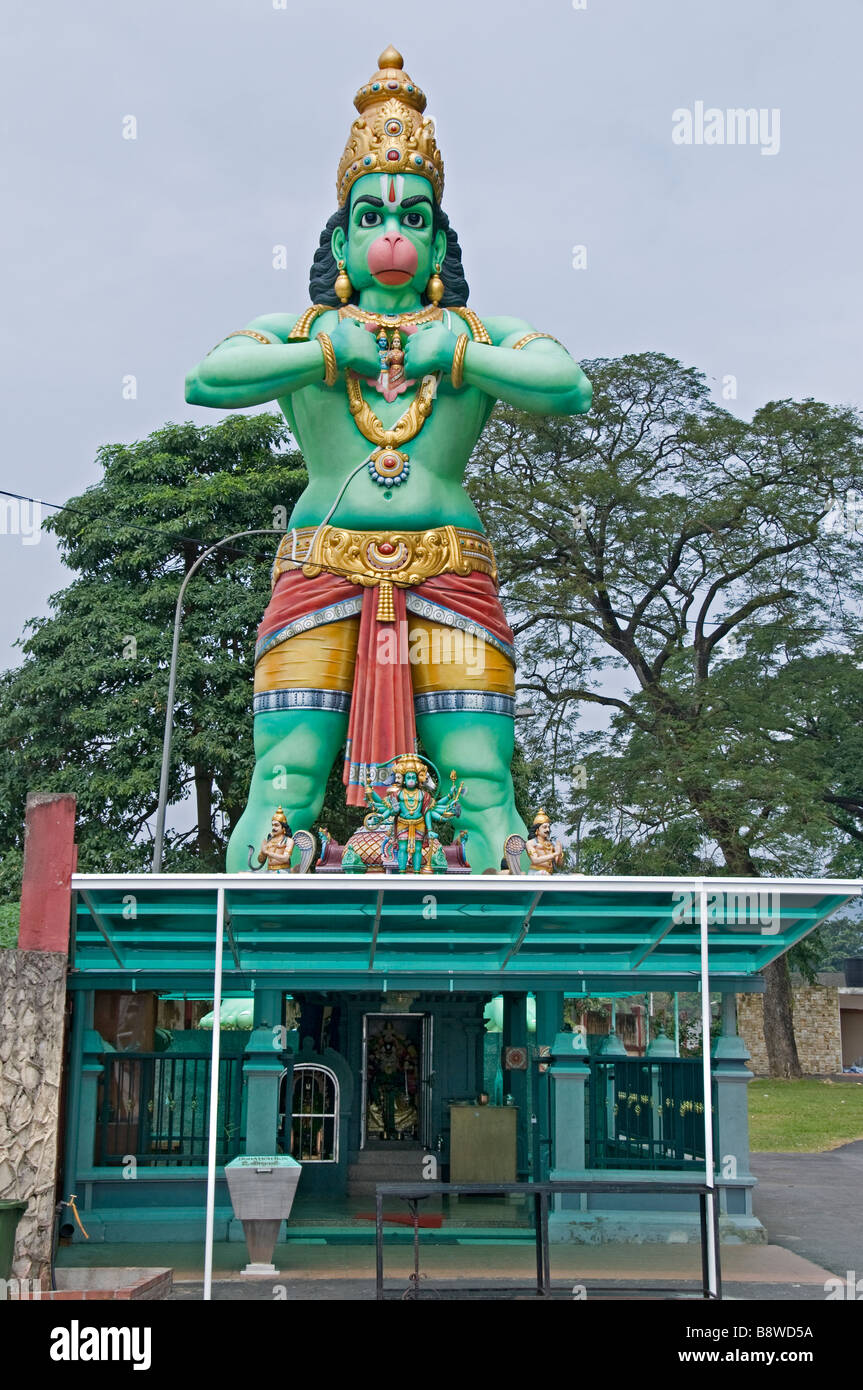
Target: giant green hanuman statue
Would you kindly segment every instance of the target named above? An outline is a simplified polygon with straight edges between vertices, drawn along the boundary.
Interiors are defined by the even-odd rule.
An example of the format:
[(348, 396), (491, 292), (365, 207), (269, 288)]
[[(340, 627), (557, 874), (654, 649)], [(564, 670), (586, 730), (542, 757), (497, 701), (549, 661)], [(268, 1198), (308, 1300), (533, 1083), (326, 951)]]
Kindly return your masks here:
[(258, 632), (254, 702), (256, 761), (247, 808), (229, 844), (227, 871), (245, 869), (245, 853), (281, 803), (293, 828), (310, 828), (320, 810), (329, 768), (346, 744), (343, 778), (350, 804), (365, 805), (365, 785), (385, 762), (421, 746), (439, 768), (456, 768), (466, 785), (462, 824), (469, 832), (473, 870), (499, 867), (504, 837), (523, 828), (515, 808), (510, 772), (514, 710), (514, 641), (497, 597), (495, 557), (462, 481), (468, 459), (497, 399), (536, 413), (570, 414), (590, 408), (591, 385), (561, 344), (516, 317), (480, 317), (470, 308), (459, 243), (440, 204), (445, 176), (424, 94), (405, 72), (401, 55), (390, 47), (379, 57), (379, 69), (354, 97), (358, 113), (336, 175), (339, 207), (322, 233), (310, 276), (311, 307), (300, 313), (271, 313), (228, 335), (187, 378), (187, 401), (223, 409), (278, 402), (304, 455), (310, 478), (275, 558), (272, 597)]

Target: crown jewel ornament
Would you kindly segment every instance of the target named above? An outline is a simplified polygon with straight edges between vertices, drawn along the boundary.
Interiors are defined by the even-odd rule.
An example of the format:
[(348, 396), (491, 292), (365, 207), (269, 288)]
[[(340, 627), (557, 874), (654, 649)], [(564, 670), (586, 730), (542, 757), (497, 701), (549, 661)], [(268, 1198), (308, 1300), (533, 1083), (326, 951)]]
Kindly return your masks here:
[(396, 49), (390, 46), (378, 57), (379, 69), (357, 93), (353, 101), (360, 116), (354, 122), (338, 169), (337, 190), (339, 205), (345, 205), (355, 180), (370, 173), (401, 175), (409, 173), (423, 177), (431, 184), (436, 202), (440, 202), (444, 181), (443, 161), (436, 143), (433, 122), (423, 115), (427, 102), (425, 94), (403, 70), (404, 59)]

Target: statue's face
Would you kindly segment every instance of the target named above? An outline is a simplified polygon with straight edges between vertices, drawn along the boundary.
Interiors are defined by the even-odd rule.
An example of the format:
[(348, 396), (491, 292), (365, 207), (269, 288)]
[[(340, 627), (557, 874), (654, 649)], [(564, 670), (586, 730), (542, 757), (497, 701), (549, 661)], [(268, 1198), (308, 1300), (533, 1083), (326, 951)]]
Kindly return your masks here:
[(437, 264), (442, 264), (447, 249), (444, 231), (433, 232), (433, 191), (428, 181), (417, 175), (370, 174), (356, 180), (351, 191), (347, 234), (340, 227), (333, 232), (332, 249), (336, 260), (344, 260), (349, 277), (357, 291), (376, 286), (398, 291), (410, 287), (422, 293)]
[(418, 782), (417, 773), (410, 771), (405, 774), (404, 783), (405, 787), (412, 790), (417, 786)]
[(536, 830), (536, 837), (540, 842), (545, 843), (550, 839), (551, 829), (550, 825), (546, 823), (541, 823)]
[(277, 818), (273, 818), (271, 825), (271, 836), (276, 837), (280, 836), (285, 832), (285, 828), (281, 821)]

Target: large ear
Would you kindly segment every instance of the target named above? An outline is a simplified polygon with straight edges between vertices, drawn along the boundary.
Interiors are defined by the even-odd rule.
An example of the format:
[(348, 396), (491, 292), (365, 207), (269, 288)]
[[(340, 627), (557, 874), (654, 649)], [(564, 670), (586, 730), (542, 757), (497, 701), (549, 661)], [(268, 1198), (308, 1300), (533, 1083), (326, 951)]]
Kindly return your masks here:
[(442, 228), (436, 233), (433, 244), (433, 264), (443, 265), (446, 256), (447, 248), (447, 240), (446, 233)]
[(331, 242), (331, 248), (333, 256), (336, 262), (346, 259), (347, 241), (345, 230), (341, 227), (336, 227), (332, 233)]

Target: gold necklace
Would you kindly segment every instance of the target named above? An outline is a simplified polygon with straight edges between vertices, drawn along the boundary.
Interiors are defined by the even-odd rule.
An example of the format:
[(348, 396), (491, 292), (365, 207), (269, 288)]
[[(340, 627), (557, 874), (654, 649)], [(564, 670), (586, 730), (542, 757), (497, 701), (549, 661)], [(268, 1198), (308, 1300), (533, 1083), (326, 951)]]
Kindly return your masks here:
[(441, 319), (443, 312), (438, 306), (432, 305), (418, 311), (399, 314), (373, 313), (352, 305), (347, 305), (339, 310), (340, 318), (349, 317), (364, 323), (378, 324), (387, 328), (400, 328), (406, 325), (419, 324)]
[(344, 372), (350, 412), (359, 430), (368, 441), (383, 448), (394, 448), (416, 437), (433, 410), (438, 381), (437, 374), (429, 374), (424, 377), (409, 407), (394, 423), (392, 427), (386, 428), (363, 397), (359, 377), (350, 369)]

